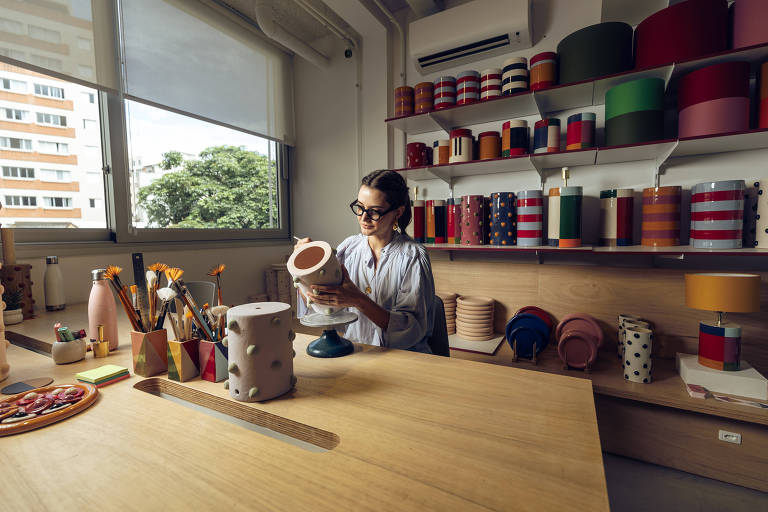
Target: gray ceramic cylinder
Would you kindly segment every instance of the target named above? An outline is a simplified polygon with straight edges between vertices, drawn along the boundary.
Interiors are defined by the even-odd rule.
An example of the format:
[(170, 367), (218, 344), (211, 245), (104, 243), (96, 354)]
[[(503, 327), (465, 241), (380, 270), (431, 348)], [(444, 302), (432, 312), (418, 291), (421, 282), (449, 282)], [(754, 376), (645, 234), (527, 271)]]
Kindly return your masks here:
[(290, 305), (278, 302), (261, 302), (242, 305), (229, 309), (227, 313), (227, 337), (229, 378), (226, 384), (232, 398), (239, 401), (252, 402), (267, 400), (281, 395), (289, 391), (296, 384), (293, 372), (293, 358), (295, 354), (292, 343), (295, 335), (291, 328), (292, 317)]

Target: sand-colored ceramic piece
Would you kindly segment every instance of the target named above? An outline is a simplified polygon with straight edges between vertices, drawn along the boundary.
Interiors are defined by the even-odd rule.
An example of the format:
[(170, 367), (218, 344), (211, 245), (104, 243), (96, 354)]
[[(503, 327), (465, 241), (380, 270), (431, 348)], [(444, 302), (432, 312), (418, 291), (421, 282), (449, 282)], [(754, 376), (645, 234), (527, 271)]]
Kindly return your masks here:
[(493, 306), (496, 301), (492, 298), (488, 297), (476, 296), (464, 296), (457, 298), (457, 304), (460, 306), (476, 307)]
[[(325, 241), (314, 241), (297, 247), (290, 257), (287, 263), (287, 269), (296, 284), (306, 295), (313, 285), (340, 285), (343, 279), (341, 267), (336, 257), (335, 250)], [(316, 312), (329, 315), (343, 308), (334, 307), (318, 304), (309, 304)]]
[(264, 401), (281, 395), (289, 391), (293, 386), (293, 354), (290, 305), (278, 302), (263, 302), (237, 306), (227, 311), (228, 321), (236, 321), (239, 327), (239, 332), (229, 332), (228, 355), (230, 369), (228, 379), (230, 396), (236, 400), (247, 402)]
[(84, 359), (86, 352), (86, 345), (85, 340), (82, 338), (73, 341), (65, 342), (54, 342), (51, 348), (51, 354), (52, 358), (56, 364), (65, 364), (74, 362)]

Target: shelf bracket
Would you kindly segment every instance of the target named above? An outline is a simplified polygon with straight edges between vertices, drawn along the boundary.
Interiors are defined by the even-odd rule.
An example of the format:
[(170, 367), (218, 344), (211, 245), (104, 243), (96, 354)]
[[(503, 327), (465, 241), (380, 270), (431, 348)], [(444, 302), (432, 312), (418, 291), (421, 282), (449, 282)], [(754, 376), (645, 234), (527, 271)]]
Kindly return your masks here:
[(669, 164), (668, 162), (670, 157), (675, 150), (680, 141), (675, 141), (675, 143), (668, 148), (665, 152), (661, 154), (656, 157), (655, 162), (653, 178), (653, 187), (660, 187), (660, 176), (665, 174), (666, 169)]
[(538, 250), (535, 251), (535, 252), (537, 259), (537, 263), (541, 265), (543, 262), (542, 252)]

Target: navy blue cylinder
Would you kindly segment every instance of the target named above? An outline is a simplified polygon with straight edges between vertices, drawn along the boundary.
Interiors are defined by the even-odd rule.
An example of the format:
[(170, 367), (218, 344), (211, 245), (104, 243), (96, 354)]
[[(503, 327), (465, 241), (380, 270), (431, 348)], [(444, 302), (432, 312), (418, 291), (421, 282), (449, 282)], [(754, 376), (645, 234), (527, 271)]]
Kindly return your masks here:
[(510, 192), (496, 192), (491, 195), (490, 242), (493, 245), (507, 246), (512, 245), (516, 245), (516, 203), (515, 194)]

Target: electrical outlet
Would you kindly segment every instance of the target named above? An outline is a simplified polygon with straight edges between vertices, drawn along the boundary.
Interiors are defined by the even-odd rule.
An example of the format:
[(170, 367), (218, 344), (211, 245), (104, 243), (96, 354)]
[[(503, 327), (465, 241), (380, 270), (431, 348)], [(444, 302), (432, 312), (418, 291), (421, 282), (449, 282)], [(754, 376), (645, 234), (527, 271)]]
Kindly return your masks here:
[(723, 430), (719, 430), (718, 437), (719, 440), (735, 444), (741, 444), (741, 434), (730, 432)]

